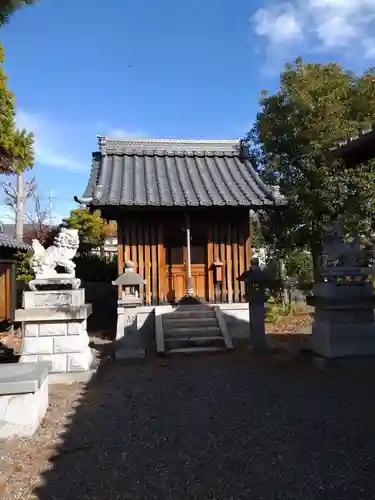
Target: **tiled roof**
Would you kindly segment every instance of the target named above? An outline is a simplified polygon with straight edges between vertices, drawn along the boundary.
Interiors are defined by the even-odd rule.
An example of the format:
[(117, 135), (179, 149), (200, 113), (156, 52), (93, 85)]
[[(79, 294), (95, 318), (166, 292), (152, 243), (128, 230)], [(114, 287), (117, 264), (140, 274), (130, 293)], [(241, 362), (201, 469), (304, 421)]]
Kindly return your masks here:
[(145, 140), (123, 139), (114, 139), (99, 137), (100, 153), (94, 153), (89, 181), (82, 199), (77, 201), (99, 206), (116, 205), (138, 207), (183, 207), (242, 206), (246, 207), (285, 204), (285, 199), (279, 194), (278, 190), (264, 184), (253, 169), (248, 158), (243, 155), (238, 141)]
[(341, 141), (338, 146), (332, 149), (334, 156), (341, 158), (345, 161), (353, 165), (363, 163), (375, 157), (375, 122), (371, 128), (366, 130), (362, 130), (359, 134)]
[(0, 232), (0, 248), (8, 248), (22, 250), (29, 250), (31, 247), (22, 241), (17, 240), (5, 234)]

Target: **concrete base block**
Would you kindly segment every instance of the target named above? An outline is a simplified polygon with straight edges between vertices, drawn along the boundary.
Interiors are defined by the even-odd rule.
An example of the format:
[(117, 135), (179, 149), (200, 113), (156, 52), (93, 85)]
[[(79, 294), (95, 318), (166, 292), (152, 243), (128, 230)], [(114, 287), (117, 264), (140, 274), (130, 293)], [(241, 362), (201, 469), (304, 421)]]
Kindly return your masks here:
[(11, 364), (2, 367), (0, 373), (0, 439), (7, 439), (25, 437), (30, 437), (35, 433), (46, 414), (48, 406), (48, 373), (50, 366), (48, 363), (35, 363), (27, 365)]

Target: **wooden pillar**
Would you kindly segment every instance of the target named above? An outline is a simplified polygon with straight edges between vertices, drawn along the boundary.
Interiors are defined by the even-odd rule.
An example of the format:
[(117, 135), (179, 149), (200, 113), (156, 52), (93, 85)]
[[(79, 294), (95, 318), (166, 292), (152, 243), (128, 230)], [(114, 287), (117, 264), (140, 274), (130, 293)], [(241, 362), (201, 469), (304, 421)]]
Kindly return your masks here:
[(213, 222), (209, 221), (209, 225), (207, 231), (207, 265), (206, 269), (207, 277), (206, 281), (208, 285), (208, 298), (210, 303), (213, 303), (215, 301), (214, 282), (213, 262), (214, 260), (214, 244), (212, 223)]
[(228, 221), (226, 236), (226, 257), (227, 283), (228, 303), (233, 303), (233, 277), (232, 246), (232, 242), (231, 225)]
[(151, 267), (151, 245), (150, 228), (150, 224), (147, 220), (144, 224), (144, 241), (145, 247), (144, 251), (145, 271), (145, 278), (146, 282), (145, 285), (146, 305), (151, 305), (151, 288), (152, 284)]
[(158, 275), (157, 279), (158, 283), (158, 303), (160, 304), (164, 299), (164, 286), (165, 278), (164, 280), (165, 264), (165, 258), (164, 260), (165, 254), (163, 236), (163, 229), (161, 224), (159, 221), (157, 231), (157, 257)]
[[(121, 225), (117, 224), (117, 270), (118, 276), (122, 275), (124, 272), (124, 249), (123, 232), (123, 228)], [(118, 285), (118, 298), (122, 298), (122, 286)]]
[(187, 297), (189, 297), (193, 296), (192, 282), (191, 265), (191, 242), (190, 221), (189, 216), (186, 212), (185, 214), (186, 234), (186, 246), (187, 252), (186, 250), (187, 268), (187, 282), (186, 293)]

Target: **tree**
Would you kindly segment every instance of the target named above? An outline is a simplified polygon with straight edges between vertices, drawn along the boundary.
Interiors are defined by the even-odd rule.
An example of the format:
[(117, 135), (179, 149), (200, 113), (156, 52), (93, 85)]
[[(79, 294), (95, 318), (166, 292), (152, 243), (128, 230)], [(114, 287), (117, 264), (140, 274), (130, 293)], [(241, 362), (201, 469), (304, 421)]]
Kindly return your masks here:
[(1, 0), (0, 5), (0, 26), (8, 22), (9, 18), (15, 11), (24, 6), (36, 3), (36, 0)]
[(92, 249), (97, 248), (103, 245), (105, 238), (113, 233), (115, 229), (115, 223), (108, 223), (100, 217), (100, 212), (96, 211), (92, 213), (86, 208), (80, 208), (72, 210), (68, 218), (64, 219), (64, 223), (70, 228), (78, 229), (80, 238), (80, 247), (79, 252), (82, 254), (88, 254)]
[[(22, 202), (25, 203), (25, 213), (24, 215), (25, 221), (31, 228), (32, 233), (34, 234), (33, 238), (39, 239), (39, 233), (44, 233), (48, 216), (48, 206), (42, 203), (41, 199), (38, 193), (36, 179), (34, 176), (32, 179), (23, 181), (23, 186), (22, 190), (23, 194), (23, 198)], [(3, 186), (5, 197), (5, 203), (16, 216), (17, 212), (17, 201), (19, 197), (19, 185), (11, 182), (5, 182)]]
[[(17, 130), (15, 123), (15, 110), (14, 97), (7, 85), (7, 77), (3, 68), (4, 58), (4, 49), (0, 43), (0, 173), (15, 173), (17, 176), (17, 185), (18, 189), (16, 219), (16, 237), (22, 240), (23, 234), (24, 200), (23, 185), (23, 173), (27, 168), (31, 168), (34, 162), (33, 143), (34, 141), (33, 134), (28, 133), (24, 130)], [(0, 26), (4, 25), (15, 10), (25, 5), (35, 3), (35, 0), (1, 0), (0, 7)]]
[[(33, 134), (28, 133), (24, 130), (17, 130), (15, 123), (15, 110), (14, 97), (7, 85), (7, 77), (3, 69), (4, 57), (4, 50), (0, 44), (0, 173), (17, 174), (17, 199), (16, 222), (16, 237), (22, 240), (23, 232), (24, 204), (23, 181), (23, 172), (27, 169), (32, 167), (34, 162), (33, 142), (34, 142)], [(0, 11), (0, 21), (1, 19), (1, 9)]]
[(322, 234), (321, 224), (332, 218), (340, 218), (349, 231), (354, 228), (365, 233), (371, 231), (371, 217), (375, 207), (375, 170), (368, 165), (363, 165), (355, 169), (348, 169), (339, 161), (333, 159), (332, 148), (336, 147), (339, 141), (356, 134), (361, 129), (369, 128), (375, 116), (375, 70), (371, 69), (358, 77), (337, 64), (310, 64), (298, 59), (292, 64), (287, 64), (280, 76), (280, 88), (273, 94), (262, 92), (260, 103), (261, 109), (247, 138), (250, 153), (255, 168), (265, 181), (280, 186), (281, 192), (288, 198), (288, 207), (281, 212), (261, 212), (259, 216), (264, 228), (264, 237), (284, 254), (295, 247), (312, 249), (315, 279), (320, 279), (320, 261)]

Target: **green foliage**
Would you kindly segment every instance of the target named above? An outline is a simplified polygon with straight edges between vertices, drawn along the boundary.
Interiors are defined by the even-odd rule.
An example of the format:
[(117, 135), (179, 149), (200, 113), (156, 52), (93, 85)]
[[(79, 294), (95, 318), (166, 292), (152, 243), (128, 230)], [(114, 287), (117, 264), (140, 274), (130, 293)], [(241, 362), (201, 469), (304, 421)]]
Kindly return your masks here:
[(286, 316), (291, 315), (297, 314), (301, 312), (305, 312), (307, 308), (304, 304), (300, 304), (293, 302), (286, 303), (279, 299), (273, 296), (268, 299), (266, 306), (266, 313), (265, 315), (266, 323), (273, 324), (277, 323), (279, 319)]
[(332, 148), (336, 147), (339, 141), (358, 133), (359, 129), (368, 128), (375, 117), (375, 70), (371, 69), (359, 76), (345, 70), (337, 64), (308, 64), (297, 58), (294, 64), (288, 64), (280, 76), (280, 87), (276, 93), (262, 92), (261, 107), (254, 125), (247, 138), (251, 155), (256, 169), (267, 182), (279, 185), (289, 204), (285, 211), (260, 214), (266, 240), (277, 248), (280, 255), (284, 256), (296, 247), (303, 248), (310, 247), (313, 255), (315, 278), (320, 278), (318, 256), (320, 252), (322, 236), (321, 223), (332, 217), (339, 217), (349, 230), (371, 231), (371, 216), (375, 208), (375, 174), (374, 163), (347, 170), (340, 161), (333, 159)]
[(34, 274), (30, 264), (30, 260), (33, 254), (29, 252), (18, 252), (16, 255), (17, 262), (16, 263), (16, 279), (22, 281), (27, 282), (34, 278)]
[(18, 9), (26, 5), (30, 5), (36, 3), (36, 0), (1, 0), (0, 5), (0, 26), (8, 22), (10, 16)]
[(313, 281), (313, 263), (311, 253), (303, 250), (302, 251), (297, 249), (292, 251), (293, 252), (288, 253), (284, 261), (286, 274), (288, 277), (297, 278), (299, 282), (309, 282)]
[(74, 259), (76, 266), (76, 274), (83, 282), (109, 282), (114, 281), (117, 277), (117, 260), (96, 256), (98, 255), (83, 255)]
[(113, 233), (115, 229), (115, 225), (112, 223), (108, 223), (103, 219), (101, 218), (99, 210), (91, 214), (88, 208), (81, 208), (72, 210), (70, 216), (63, 221), (69, 228), (78, 229), (80, 240), (80, 248), (79, 250), (80, 254), (88, 254), (92, 249), (100, 247), (104, 242), (105, 238)]
[[(7, 77), (3, 68), (4, 58), (4, 50), (0, 44), (0, 172), (7, 173), (21, 172), (28, 168), (32, 167), (34, 162), (33, 143), (34, 141), (33, 134), (29, 134), (24, 130), (17, 130), (15, 123), (15, 109), (14, 96), (7, 86)], [(2, 20), (1, 13), (1, 6), (0, 9), (0, 25)]]

